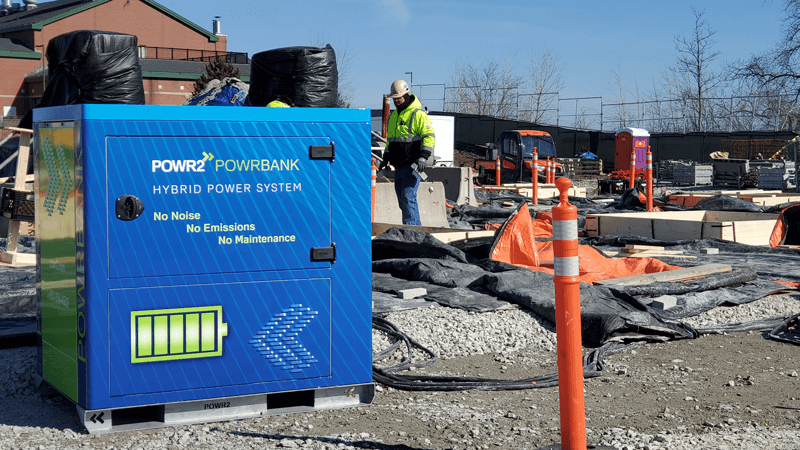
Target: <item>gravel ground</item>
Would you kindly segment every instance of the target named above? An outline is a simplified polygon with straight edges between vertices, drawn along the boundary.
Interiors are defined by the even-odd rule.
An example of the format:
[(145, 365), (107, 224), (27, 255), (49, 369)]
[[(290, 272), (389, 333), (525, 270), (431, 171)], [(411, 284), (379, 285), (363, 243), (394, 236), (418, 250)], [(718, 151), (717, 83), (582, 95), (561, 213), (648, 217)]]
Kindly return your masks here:
[[(35, 348), (25, 347), (0, 350), (0, 444), (1, 449), (270, 449), (291, 448), (324, 449), (438, 449), (541, 448), (559, 442), (558, 389), (549, 388), (520, 391), (470, 391), (448, 392), (402, 391), (378, 385), (374, 402), (367, 407), (286, 415), (95, 436), (87, 435), (80, 425), (73, 405), (59, 396), (42, 396), (33, 386)], [(585, 381), (588, 443), (620, 449), (714, 449), (761, 450), (800, 449), (800, 353), (796, 346), (765, 339), (761, 332), (709, 335), (698, 339), (645, 345), (607, 358), (608, 373)], [(553, 327), (525, 310), (514, 309), (483, 313), (473, 313), (437, 306), (392, 313), (386, 318), (441, 357), (436, 363), (407, 373), (516, 379), (556, 372), (557, 359)], [(691, 325), (704, 326), (800, 313), (800, 294), (777, 294), (747, 305), (716, 308), (690, 320)], [(388, 347), (389, 339), (374, 331), (372, 344), (376, 353)]]

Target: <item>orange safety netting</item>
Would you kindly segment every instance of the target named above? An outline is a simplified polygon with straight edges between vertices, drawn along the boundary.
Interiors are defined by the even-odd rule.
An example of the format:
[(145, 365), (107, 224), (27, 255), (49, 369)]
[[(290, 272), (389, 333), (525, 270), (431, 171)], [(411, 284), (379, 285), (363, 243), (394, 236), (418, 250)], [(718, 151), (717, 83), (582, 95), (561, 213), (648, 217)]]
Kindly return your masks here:
[[(508, 219), (500, 230), (501, 235), (497, 237), (490, 253), (490, 259), (538, 271), (552, 274), (554, 257), (552, 242), (535, 242), (536, 230), (542, 230), (543, 226), (534, 223), (543, 222), (550, 226), (550, 232), (547, 237), (552, 237), (552, 216), (545, 218), (541, 213), (537, 214), (537, 220), (532, 221), (527, 205), (523, 204), (517, 212)], [(582, 245), (578, 247), (580, 280), (589, 283), (601, 280), (646, 274), (681, 268), (670, 265), (654, 258), (636, 257), (617, 259), (608, 258), (590, 246)]]

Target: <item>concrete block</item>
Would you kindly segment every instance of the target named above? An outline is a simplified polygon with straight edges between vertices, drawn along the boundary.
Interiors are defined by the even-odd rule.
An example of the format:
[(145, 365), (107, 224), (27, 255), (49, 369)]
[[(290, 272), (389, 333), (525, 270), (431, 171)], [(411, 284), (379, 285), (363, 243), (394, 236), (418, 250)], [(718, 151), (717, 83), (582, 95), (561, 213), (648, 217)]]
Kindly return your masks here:
[(719, 254), (719, 249), (717, 248), (704, 248), (703, 250), (702, 248), (702, 253), (709, 254)]
[[(421, 182), (418, 191), (417, 198), (422, 226), (450, 228), (447, 218), (446, 203), (443, 184), (439, 182)], [(398, 202), (393, 183), (379, 182), (376, 186), (376, 192), (374, 222), (402, 225), (402, 214)]]
[(408, 289), (398, 291), (398, 297), (402, 299), (411, 299), (423, 296), (427, 294), (427, 290), (424, 288), (414, 288)]
[(677, 304), (677, 298), (673, 296), (664, 295), (653, 300), (650, 306), (656, 309), (665, 310), (675, 307)]

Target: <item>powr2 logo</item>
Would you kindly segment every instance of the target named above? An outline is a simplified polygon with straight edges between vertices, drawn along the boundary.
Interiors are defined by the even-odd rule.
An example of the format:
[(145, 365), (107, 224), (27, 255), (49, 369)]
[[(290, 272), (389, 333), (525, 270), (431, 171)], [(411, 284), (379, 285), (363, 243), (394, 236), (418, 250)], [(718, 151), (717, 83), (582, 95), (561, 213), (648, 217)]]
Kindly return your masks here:
[(205, 165), (206, 161), (213, 160), (214, 155), (209, 153), (203, 152), (204, 159), (200, 160), (151, 160), (151, 164), (152, 172), (205, 172)]

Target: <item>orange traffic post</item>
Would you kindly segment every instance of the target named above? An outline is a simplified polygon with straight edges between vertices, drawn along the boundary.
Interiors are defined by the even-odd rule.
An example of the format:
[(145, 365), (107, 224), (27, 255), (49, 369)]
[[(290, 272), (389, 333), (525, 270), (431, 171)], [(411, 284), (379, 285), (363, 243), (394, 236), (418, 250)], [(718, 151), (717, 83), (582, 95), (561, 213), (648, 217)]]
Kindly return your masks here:
[(554, 266), (555, 304), (557, 343), (560, 417), (562, 444), (563, 450), (587, 450), (584, 396), (582, 344), (581, 337), (580, 292), (577, 216), (577, 208), (568, 202), (568, 191), (572, 183), (568, 178), (562, 177), (555, 182), (559, 192), (559, 204), (552, 209)]
[(532, 201), (534, 205), (538, 205), (538, 158), (537, 147), (534, 147), (533, 151), (532, 160)]
[(376, 158), (371, 158), (371, 217), (371, 221), (374, 222), (375, 208), (376, 191), (377, 173), (377, 168), (375, 164)]
[(635, 149), (633, 149), (631, 153), (630, 162), (630, 171), (629, 188), (634, 188), (635, 184), (636, 174), (636, 156)]
[(498, 151), (498, 155), (496, 159), (496, 186), (500, 186), (501, 184), (501, 162), (500, 157)]
[(653, 189), (652, 156), (651, 149), (648, 145), (646, 156), (646, 194), (647, 198), (646, 203), (646, 211), (653, 211)]

